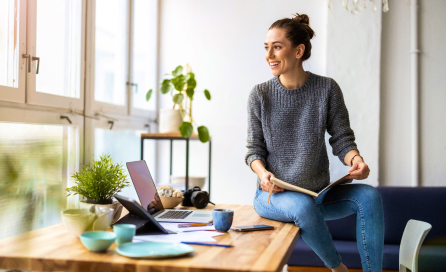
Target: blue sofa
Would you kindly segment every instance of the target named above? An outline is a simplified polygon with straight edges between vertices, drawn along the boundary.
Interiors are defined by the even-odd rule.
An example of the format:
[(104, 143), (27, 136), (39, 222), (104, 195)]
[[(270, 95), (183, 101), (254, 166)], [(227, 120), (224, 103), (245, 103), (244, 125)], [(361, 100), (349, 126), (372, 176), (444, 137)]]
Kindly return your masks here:
[[(399, 270), (399, 247), (404, 229), (409, 219), (414, 219), (430, 223), (432, 227), (425, 240), (419, 254), (419, 271), (446, 271), (446, 187), (376, 187), (382, 196), (384, 213), (385, 227), (385, 242), (383, 254), (383, 269), (395, 270)], [(357, 246), (356, 241), (356, 215), (352, 215), (338, 220), (326, 221), (337, 249), (342, 258), (345, 265), (350, 268), (362, 268)], [(300, 238), (288, 262), (288, 266), (307, 266), (324, 267), (323, 262), (319, 258), (303, 240)]]

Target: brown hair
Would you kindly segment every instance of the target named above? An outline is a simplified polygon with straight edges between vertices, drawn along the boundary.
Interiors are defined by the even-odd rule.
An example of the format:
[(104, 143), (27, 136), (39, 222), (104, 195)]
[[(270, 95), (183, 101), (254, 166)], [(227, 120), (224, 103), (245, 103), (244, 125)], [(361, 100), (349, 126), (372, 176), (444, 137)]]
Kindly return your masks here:
[(311, 50), (312, 46), (310, 40), (315, 36), (315, 32), (312, 29), (309, 24), (309, 17), (305, 14), (300, 14), (296, 13), (294, 19), (286, 18), (275, 21), (270, 27), (269, 30), (276, 28), (283, 28), (286, 32), (286, 38), (291, 41), (293, 47), (296, 47), (301, 44), (305, 44), (305, 51), (302, 57), (302, 61), (309, 59), (311, 55)]

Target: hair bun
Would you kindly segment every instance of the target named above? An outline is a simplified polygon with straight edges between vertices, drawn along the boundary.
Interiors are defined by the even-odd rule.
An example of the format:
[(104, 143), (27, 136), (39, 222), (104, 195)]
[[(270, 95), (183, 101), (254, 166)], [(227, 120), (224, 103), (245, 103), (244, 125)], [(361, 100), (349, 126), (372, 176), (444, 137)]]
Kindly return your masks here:
[(309, 39), (312, 39), (314, 35), (314, 31), (313, 30), (309, 25), (309, 18), (306, 14), (302, 14), (296, 13), (294, 18), (292, 19), (295, 21), (299, 22), (305, 29), (307, 31), (309, 35)]
[(309, 18), (306, 14), (302, 14), (296, 13), (294, 18), (293, 19), (293, 20), (298, 21), (298, 22), (304, 24), (308, 24), (309, 26)]

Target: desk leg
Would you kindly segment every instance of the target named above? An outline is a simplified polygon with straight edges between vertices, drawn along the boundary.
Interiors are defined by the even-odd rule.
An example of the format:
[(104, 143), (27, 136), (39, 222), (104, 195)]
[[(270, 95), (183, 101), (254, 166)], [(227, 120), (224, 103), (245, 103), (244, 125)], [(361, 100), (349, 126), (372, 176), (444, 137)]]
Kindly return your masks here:
[(209, 198), (210, 200), (211, 186), (211, 150), (212, 148), (211, 141), (209, 138), (209, 161), (208, 178), (208, 184)]
[(144, 139), (145, 138), (141, 137), (141, 149), (140, 156), (140, 160), (141, 160), (145, 159), (143, 158), (144, 152)]
[(170, 174), (169, 178), (171, 178), (172, 174), (172, 166), (173, 150), (173, 141), (171, 138), (170, 143)]
[(185, 189), (188, 190), (189, 186), (189, 139), (186, 139), (186, 168), (185, 185)]

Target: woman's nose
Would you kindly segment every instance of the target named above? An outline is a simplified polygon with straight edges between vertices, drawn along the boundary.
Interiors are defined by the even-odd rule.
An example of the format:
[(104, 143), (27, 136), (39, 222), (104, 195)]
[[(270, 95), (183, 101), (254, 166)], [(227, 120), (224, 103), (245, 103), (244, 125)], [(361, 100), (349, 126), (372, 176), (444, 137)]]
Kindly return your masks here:
[(270, 49), (267, 51), (267, 55), (269, 59), (270, 57), (270, 59), (274, 57), (273, 51)]

